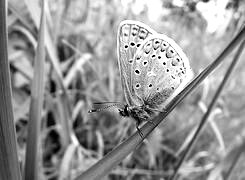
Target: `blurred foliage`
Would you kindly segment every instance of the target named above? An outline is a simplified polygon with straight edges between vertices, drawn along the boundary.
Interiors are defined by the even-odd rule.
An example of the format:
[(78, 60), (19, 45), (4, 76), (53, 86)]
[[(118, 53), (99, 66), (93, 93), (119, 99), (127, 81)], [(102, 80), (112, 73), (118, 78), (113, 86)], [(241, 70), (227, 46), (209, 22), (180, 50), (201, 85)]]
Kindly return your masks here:
[[(149, 17), (154, 10), (149, 6), (150, 2), (140, 1), (98, 0), (70, 1), (54, 0), (49, 2), (49, 9), (46, 13), (49, 27), (47, 31), (47, 49), (49, 55), (46, 62), (46, 77), (45, 100), (41, 132), (44, 174), (40, 175), (43, 179), (71, 179), (76, 175), (87, 168), (111, 150), (119, 143), (135, 131), (134, 122), (130, 119), (120, 118), (116, 109), (95, 114), (87, 114), (93, 102), (119, 101), (124, 103), (117, 63), (116, 44), (117, 27), (121, 20), (128, 19), (138, 20), (150, 25), (154, 29), (171, 37), (180, 45), (189, 57), (193, 70), (197, 74), (209, 64), (229, 42), (244, 22), (245, 8), (245, 1), (229, 0), (223, 10), (228, 15), (224, 24), (211, 33), (207, 31), (210, 24), (199, 7), (210, 4), (207, 8), (217, 1), (207, 0), (199, 1), (195, 0), (181, 1), (153, 1), (161, 11), (156, 11), (153, 20)], [(168, 121), (157, 128), (148, 140), (123, 161), (106, 179), (159, 179), (168, 175), (188, 142), (192, 132), (201, 118), (220, 81), (229, 62), (228, 61), (218, 69), (168, 117)], [(245, 77), (245, 63), (241, 60), (210, 118), (212, 124), (205, 130), (191, 156), (180, 171), (182, 179), (205, 179), (215, 166), (226, 154), (228, 150), (232, 148), (231, 142), (237, 137), (244, 136), (245, 132), (243, 117), (244, 117), (245, 98), (244, 94), (245, 82), (242, 77)], [(16, 0), (10, 0), (8, 10), (9, 49), (13, 94), (14, 111), (18, 142), (19, 160), (24, 163), (28, 117), (30, 102), (30, 81), (33, 77), (33, 62), (37, 39), (37, 22), (40, 15), (40, 7), (38, 1), (32, 1), (26, 0), (21, 3)], [(62, 101), (62, 95), (63, 91), (57, 78), (58, 70), (62, 75), (62, 82), (69, 96), (69, 102)], [(64, 110), (66, 106), (71, 107), (71, 113), (64, 117)], [(244, 172), (237, 170), (234, 176), (245, 178)], [(55, 57), (57, 57), (58, 66), (54, 67)], [(240, 163), (238, 169), (244, 169), (244, 164)], [(73, 127), (71, 132), (67, 126)]]

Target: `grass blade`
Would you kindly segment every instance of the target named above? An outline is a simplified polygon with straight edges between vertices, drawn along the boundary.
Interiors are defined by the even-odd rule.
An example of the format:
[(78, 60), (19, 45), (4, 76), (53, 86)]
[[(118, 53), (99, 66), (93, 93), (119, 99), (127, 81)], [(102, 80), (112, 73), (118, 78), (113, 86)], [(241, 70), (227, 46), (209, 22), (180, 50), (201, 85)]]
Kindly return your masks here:
[[(245, 27), (242, 30), (221, 53), (213, 63), (212, 63), (197, 76), (192, 82), (187, 85), (185, 89), (181, 91), (179, 95), (175, 97), (173, 101), (166, 107), (166, 112), (163, 112), (153, 119), (154, 123), (155, 124), (148, 122), (140, 129), (146, 138), (149, 135), (159, 123), (163, 121), (166, 116), (198, 85), (212, 72), (237, 45), (244, 39), (245, 35)], [(118, 164), (130, 153), (143, 141), (137, 132), (109, 153), (102, 159), (82, 174), (75, 179), (78, 180), (83, 180), (87, 179), (94, 180), (100, 179), (107, 174), (113, 168)]]
[(205, 126), (208, 121), (207, 121), (210, 114), (212, 110), (226, 83), (231, 74), (231, 73), (235, 66), (243, 50), (245, 43), (245, 41), (244, 40), (238, 49), (225, 75), (216, 92), (209, 106), (200, 123), (194, 134), (192, 139), (187, 147), (187, 148), (182, 156), (175, 169), (173, 174), (170, 179), (174, 179), (173, 180), (177, 178), (177, 174), (181, 166), (185, 160), (188, 156), (195, 144), (197, 140)]
[(0, 179), (15, 180), (21, 180), (20, 168), (19, 166), (17, 152), (17, 147), (15, 129), (13, 113), (11, 88), (10, 75), (8, 58), (7, 43), (7, 34), (6, 17), (7, 13), (6, 6), (6, 0), (1, 0), (0, 3), (0, 100), (1, 104), (0, 109), (0, 162)]
[(232, 147), (221, 161), (220, 161), (210, 173), (207, 179), (208, 180), (215, 180), (222, 179), (224, 180), (237, 179), (237, 177), (235, 173), (232, 173), (238, 164), (238, 162), (242, 163), (241, 162), (243, 161), (239, 161), (242, 157), (243, 153), (244, 155), (245, 143), (244, 134), (241, 134), (234, 138), (235, 143), (233, 143)]
[[(244, 152), (245, 147), (245, 143), (243, 140), (243, 143), (238, 147), (235, 148), (237, 149), (232, 150), (237, 152), (233, 153), (235, 152), (230, 152), (227, 156), (225, 160), (229, 158), (231, 158), (230, 162), (229, 160), (228, 162), (230, 163), (230, 167), (228, 168), (227, 172), (224, 173), (223, 171), (224, 177), (223, 175), (224, 180), (230, 180), (232, 177), (232, 173), (236, 166), (241, 156)], [(224, 165), (225, 163), (227, 164), (229, 163), (225, 162), (224, 161)]]
[[(45, 36), (45, 45), (47, 48), (47, 52), (49, 56), (53, 67), (54, 67), (57, 77), (60, 82), (58, 83), (63, 83), (62, 80), (62, 74), (58, 58), (57, 58), (55, 46), (52, 39), (50, 34), (46, 27), (44, 28), (46, 29), (45, 31), (47, 32)], [(39, 28), (39, 25), (40, 9), (38, 5), (38, 1), (36, 0), (26, 0), (24, 1), (29, 11), (33, 21), (36, 27)]]
[[(64, 109), (62, 114), (64, 118), (61, 119), (66, 121), (61, 121), (62, 123), (62, 129), (66, 132), (64, 136), (62, 137), (65, 137), (64, 142), (68, 142), (64, 144), (67, 144), (71, 140), (70, 136), (71, 128), (71, 116), (72, 112), (71, 108), (71, 104), (68, 96), (66, 87), (64, 83), (62, 72), (59, 61), (57, 56), (56, 45), (49, 32), (47, 27), (45, 27), (45, 33), (46, 31), (45, 38), (45, 44), (49, 58), (51, 64), (54, 69), (56, 81), (58, 89), (61, 89), (62, 93), (63, 93), (61, 99), (62, 105), (60, 105), (59, 109)], [(37, 28), (39, 27), (39, 20), (38, 18), (40, 13), (40, 9), (38, 6), (38, 1), (29, 0), (25, 0), (25, 3)]]
[(43, 105), (44, 87), (44, 74), (45, 52), (45, 46), (44, 42), (45, 34), (45, 0), (43, 0), (42, 5), (42, 12), (38, 37), (38, 43), (37, 47), (35, 60), (34, 65), (34, 75), (32, 83), (31, 96), (30, 113), (30, 117), (28, 127), (27, 148), (26, 152), (25, 177), (26, 180), (34, 180), (38, 178), (37, 174), (39, 166), (38, 162), (39, 154), (38, 156), (39, 149), (38, 151), (39, 141), (39, 136), (41, 120), (41, 113)]

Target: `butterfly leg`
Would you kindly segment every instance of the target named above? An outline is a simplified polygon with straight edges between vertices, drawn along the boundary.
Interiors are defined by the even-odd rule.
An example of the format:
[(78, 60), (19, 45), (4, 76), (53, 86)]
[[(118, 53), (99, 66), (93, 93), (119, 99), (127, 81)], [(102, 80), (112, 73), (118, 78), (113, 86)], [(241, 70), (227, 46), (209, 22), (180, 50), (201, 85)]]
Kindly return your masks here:
[(141, 130), (139, 128), (140, 122), (138, 121), (136, 121), (136, 127), (137, 131), (143, 140), (143, 134)]
[(156, 123), (155, 122), (151, 120), (146, 120), (151, 123), (155, 126), (156, 126)]

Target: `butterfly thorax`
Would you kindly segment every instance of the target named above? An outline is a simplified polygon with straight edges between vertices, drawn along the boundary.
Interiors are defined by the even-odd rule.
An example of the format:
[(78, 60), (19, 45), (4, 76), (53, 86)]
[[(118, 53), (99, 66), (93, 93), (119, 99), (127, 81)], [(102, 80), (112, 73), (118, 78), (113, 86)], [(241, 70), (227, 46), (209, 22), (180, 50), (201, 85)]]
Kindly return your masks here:
[(133, 106), (125, 105), (124, 109), (119, 109), (119, 114), (122, 116), (127, 117), (131, 117), (136, 120), (137, 123), (141, 123), (143, 121), (149, 121), (151, 117), (152, 118), (155, 113), (154, 111), (150, 109), (147, 105), (135, 106)]

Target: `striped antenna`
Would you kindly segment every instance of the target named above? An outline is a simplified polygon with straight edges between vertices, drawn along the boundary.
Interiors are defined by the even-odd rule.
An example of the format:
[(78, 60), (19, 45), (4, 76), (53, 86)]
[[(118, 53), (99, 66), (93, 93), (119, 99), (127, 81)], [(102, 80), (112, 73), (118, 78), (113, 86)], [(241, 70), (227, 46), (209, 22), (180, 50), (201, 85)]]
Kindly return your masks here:
[[(120, 108), (124, 106), (124, 105), (118, 102), (97, 102), (98, 103), (93, 103), (94, 105), (98, 105), (109, 104), (111, 105), (104, 106), (106, 107), (92, 109), (88, 111), (88, 113), (99, 112), (105, 110), (109, 108), (114, 107)], [(114, 103), (112, 104), (110, 103)]]

